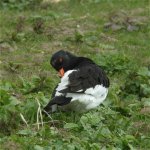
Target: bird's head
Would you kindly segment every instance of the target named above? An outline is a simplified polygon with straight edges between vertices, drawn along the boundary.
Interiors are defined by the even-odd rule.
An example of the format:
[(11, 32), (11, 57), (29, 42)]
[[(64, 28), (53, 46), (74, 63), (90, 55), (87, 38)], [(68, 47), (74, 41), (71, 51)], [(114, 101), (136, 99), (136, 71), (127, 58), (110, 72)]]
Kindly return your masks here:
[(72, 54), (68, 52), (63, 50), (60, 50), (58, 51), (52, 55), (50, 62), (51, 65), (58, 71), (60, 76), (62, 77), (66, 71), (71, 70), (69, 69), (73, 69), (74, 66), (77, 61), (77, 57)]

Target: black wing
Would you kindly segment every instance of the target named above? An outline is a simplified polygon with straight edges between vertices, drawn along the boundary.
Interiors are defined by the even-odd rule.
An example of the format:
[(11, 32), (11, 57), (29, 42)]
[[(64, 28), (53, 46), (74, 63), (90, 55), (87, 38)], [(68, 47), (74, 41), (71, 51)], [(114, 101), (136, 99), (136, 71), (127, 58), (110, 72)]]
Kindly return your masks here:
[(72, 72), (69, 76), (69, 83), (66, 89), (64, 89), (58, 92), (65, 93), (73, 93), (77, 92), (78, 93), (82, 93), (87, 89), (91, 87), (95, 87), (97, 85), (102, 85), (107, 88), (109, 87), (109, 80), (104, 72), (100, 67), (95, 64), (90, 64), (90, 65), (79, 68), (77, 71)]
[(67, 98), (63, 96), (57, 96), (51, 99), (51, 100), (44, 108), (45, 111), (48, 112), (52, 109), (51, 106), (56, 104), (60, 106), (62, 106), (70, 103), (71, 99), (70, 97)]

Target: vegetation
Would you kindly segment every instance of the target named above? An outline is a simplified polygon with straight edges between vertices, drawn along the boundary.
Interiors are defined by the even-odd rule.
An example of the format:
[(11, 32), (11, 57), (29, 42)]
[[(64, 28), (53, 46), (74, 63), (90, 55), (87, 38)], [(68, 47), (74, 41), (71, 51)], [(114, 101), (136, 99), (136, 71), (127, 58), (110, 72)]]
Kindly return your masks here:
[[(72, 0), (56, 3), (52, 3), (48, 1), (36, 0), (1, 0), (0, 5), (0, 51), (1, 87), (0, 92), (1, 96), (0, 103), (0, 149), (37, 150), (59, 150), (63, 149), (74, 150), (132, 150), (146, 150), (150, 149), (150, 60), (150, 49), (149, 45), (150, 37), (149, 15), (148, 11), (149, 7), (149, 0)], [(102, 105), (95, 109), (83, 114), (71, 112), (59, 112), (52, 114), (48, 117), (42, 116), (41, 111), (50, 99), (54, 87), (60, 80), (56, 72), (48, 63), (52, 53), (61, 49), (68, 50), (77, 55), (82, 55), (92, 59), (105, 69), (110, 79), (111, 84), (108, 97)]]

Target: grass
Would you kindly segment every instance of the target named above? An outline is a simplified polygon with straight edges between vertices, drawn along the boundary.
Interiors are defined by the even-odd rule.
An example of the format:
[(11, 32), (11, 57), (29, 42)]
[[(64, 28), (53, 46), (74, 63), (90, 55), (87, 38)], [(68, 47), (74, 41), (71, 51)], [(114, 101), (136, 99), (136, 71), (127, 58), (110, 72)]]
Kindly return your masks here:
[[(150, 50), (149, 43), (150, 39), (149, 30), (149, 0), (138, 0), (112, 0), (108, 1), (104, 0), (85, 0), (72, 0), (64, 2), (55, 3), (35, 1), (33, 0), (20, 2), (16, 1), (0, 2), (0, 28), (0, 49), (1, 53), (0, 58), (1, 80), (0, 119), (0, 149), (36, 149), (34, 150), (59, 149), (90, 149), (97, 150), (101, 149), (116, 150), (133, 150), (137, 149), (144, 150), (150, 149), (149, 139), (150, 140), (150, 83)], [(67, 113), (62, 112), (58, 112), (48, 117), (41, 118), (38, 108), (40, 103), (41, 109), (46, 105), (50, 98), (54, 87), (60, 81), (56, 73), (49, 63), (52, 53), (60, 49), (65, 49), (77, 55), (81, 55), (92, 59), (104, 68), (110, 79), (111, 84), (108, 97), (104, 103), (96, 109), (83, 114), (71, 112)]]

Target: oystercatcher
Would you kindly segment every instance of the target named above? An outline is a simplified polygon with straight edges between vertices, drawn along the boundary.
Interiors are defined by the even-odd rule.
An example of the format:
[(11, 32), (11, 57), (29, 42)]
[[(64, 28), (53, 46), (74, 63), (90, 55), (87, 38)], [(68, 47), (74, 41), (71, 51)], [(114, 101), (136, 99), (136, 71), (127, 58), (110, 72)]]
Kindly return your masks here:
[(91, 59), (84, 57), (78, 57), (74, 55), (69, 52), (62, 50), (59, 51), (55, 53), (54, 53), (50, 61), (51, 65), (58, 71), (61, 78), (60, 82), (56, 87), (53, 92), (51, 101), (47, 104), (44, 110), (48, 112), (50, 111), (52, 112), (56, 111), (58, 107), (62, 110), (66, 111), (71, 110), (73, 111), (84, 112), (97, 107), (98, 106), (104, 101), (108, 93), (109, 84), (109, 80), (105, 73), (104, 72), (101, 67), (94, 63)]

